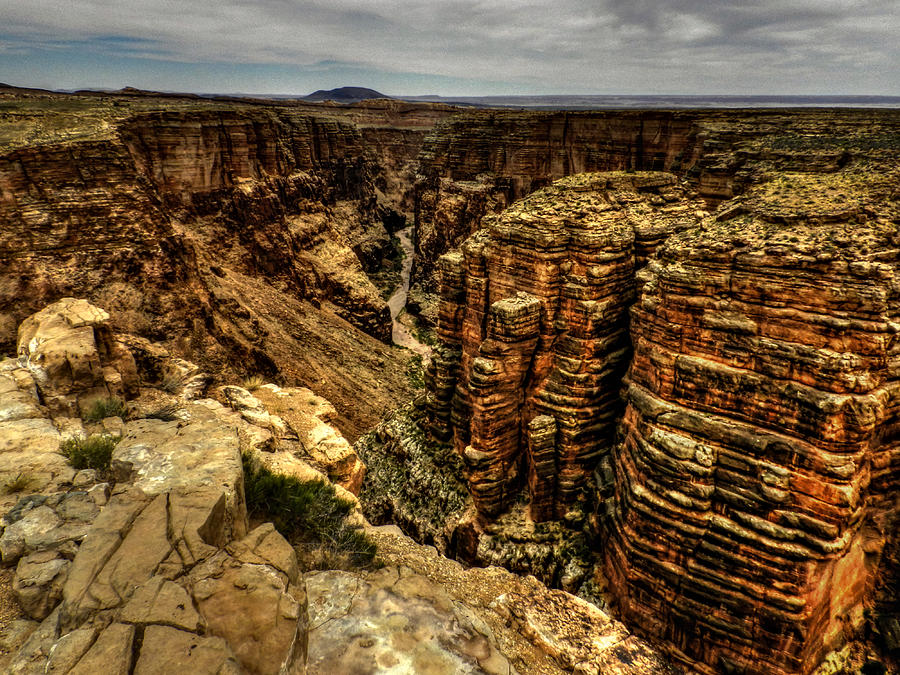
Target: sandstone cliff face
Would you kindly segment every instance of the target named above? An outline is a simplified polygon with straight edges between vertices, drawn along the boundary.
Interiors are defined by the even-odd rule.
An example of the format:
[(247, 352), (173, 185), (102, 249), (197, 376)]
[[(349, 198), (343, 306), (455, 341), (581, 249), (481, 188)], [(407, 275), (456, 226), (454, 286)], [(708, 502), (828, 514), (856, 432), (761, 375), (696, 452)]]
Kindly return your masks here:
[(900, 207), (892, 177), (849, 173), (837, 178), (790, 175), (791, 189), (783, 192), (772, 186), (752, 192), (694, 230), (673, 236), (639, 277), (644, 287), (631, 315), (634, 355), (625, 385), (626, 408), (621, 424), (621, 439), (598, 473), (609, 516), (605, 566), (624, 617), (650, 634), (666, 639), (682, 659), (711, 671), (807, 673), (859, 628), (886, 541), (895, 537), (900, 504), (900, 447), (897, 442), (897, 316), (900, 311), (896, 225)]
[(699, 204), (690, 202), (672, 174), (597, 173), (562, 180), (517, 203), (466, 242), (461, 251), (441, 258), (442, 282), (438, 335), (442, 345), (436, 352), (429, 378), (432, 433), (439, 438), (451, 438), (466, 467), (466, 475), (477, 512), (483, 517), (497, 516), (515, 499), (527, 475), (532, 517), (538, 520), (561, 518), (577, 500), (598, 458), (609, 451), (619, 407), (618, 388), (630, 355), (626, 314), (635, 294), (634, 269), (667, 233), (694, 225)]
[[(590, 174), (562, 180), (515, 204), (442, 260), (438, 347), (428, 378), (428, 430), (437, 440), (449, 439), (461, 457), (480, 532), (501, 527), (525, 483), (530, 518), (578, 522), (577, 512), (596, 497), (601, 556), (611, 598), (628, 624), (665, 642), (683, 664), (703, 672), (811, 673), (827, 654), (859, 634), (869, 605), (890, 616), (885, 592), (896, 580), (895, 545), (900, 512), (900, 445), (896, 442), (898, 386), (894, 365), (900, 307), (897, 247), (900, 210), (895, 169), (873, 156), (871, 164), (859, 162), (835, 172), (784, 172), (768, 182), (756, 183), (708, 216), (668, 174)], [(891, 619), (874, 624), (890, 645)]]
[[(419, 157), (420, 169), (415, 191), (417, 243), (414, 277), (421, 305), (427, 304), (427, 294), (436, 291), (435, 264), (438, 256), (456, 246), (479, 227), (480, 218), (565, 175), (598, 170), (665, 170), (685, 177), (711, 206), (740, 193), (756, 182), (767, 180), (777, 171), (835, 172), (852, 160), (862, 161), (895, 148), (900, 121), (895, 111), (787, 111), (768, 110), (710, 111), (527, 112), (473, 111), (446, 120), (428, 136)], [(473, 180), (481, 187), (475, 191), (468, 186)]]
[[(5, 266), (0, 292), (0, 346), (13, 347), (16, 323), (43, 304), (65, 296), (84, 295), (110, 309), (114, 328), (168, 342), (173, 348), (219, 372), (259, 372), (316, 387), (341, 403), (343, 428), (353, 437), (372, 424), (381, 412), (342, 405), (368, 389), (374, 401), (406, 394), (403, 360), (367, 337), (390, 341), (390, 310), (365, 273), (378, 267), (390, 245), (373, 181), (379, 171), (356, 128), (347, 122), (279, 109), (180, 105), (103, 121), (86, 138), (45, 145), (18, 145), (0, 157), (0, 258)], [(332, 381), (321, 374), (344, 370), (348, 377)], [(368, 334), (354, 336), (342, 318)], [(340, 364), (346, 354), (356, 354), (351, 363)]]
[(478, 228), (481, 218), (487, 213), (498, 212), (514, 201), (564, 176), (583, 172), (617, 170), (669, 170), (677, 163), (692, 164), (696, 157), (696, 132), (690, 115), (666, 113), (631, 113), (523, 112), (479, 111), (456, 116), (438, 126), (426, 140), (419, 158), (419, 179), (415, 186), (417, 239), (415, 279), (431, 291), (433, 266), (438, 256), (455, 246)]

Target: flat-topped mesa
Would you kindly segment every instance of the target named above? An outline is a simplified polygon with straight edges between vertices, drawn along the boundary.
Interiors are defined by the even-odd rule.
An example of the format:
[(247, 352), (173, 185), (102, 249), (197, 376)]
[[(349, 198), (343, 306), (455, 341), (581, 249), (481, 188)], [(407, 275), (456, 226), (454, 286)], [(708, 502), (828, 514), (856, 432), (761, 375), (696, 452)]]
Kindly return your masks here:
[(428, 376), (430, 431), (437, 438), (450, 439), (465, 462), (470, 491), (480, 517), (495, 518), (515, 499), (527, 477), (531, 516), (537, 520), (561, 518), (579, 498), (597, 461), (612, 446), (615, 418), (622, 412), (618, 394), (630, 352), (627, 311), (634, 298), (636, 260), (644, 260), (665, 234), (696, 225), (699, 204), (685, 197), (675, 177), (667, 173), (610, 173), (583, 174), (561, 180), (519, 201), (466, 241), (460, 251), (444, 255), (439, 264), (442, 273), (438, 336), (441, 341)]
[(668, 642), (676, 656), (700, 672), (810, 673), (829, 650), (840, 647), (862, 624), (864, 600), (877, 574), (886, 540), (896, 537), (900, 502), (900, 445), (898, 441), (900, 270), (896, 176), (860, 172), (820, 176), (794, 174), (756, 189), (695, 228), (669, 238), (640, 276), (643, 287), (630, 319), (634, 356), (626, 381), (626, 407), (616, 447), (597, 473), (607, 515), (606, 572), (624, 621)]

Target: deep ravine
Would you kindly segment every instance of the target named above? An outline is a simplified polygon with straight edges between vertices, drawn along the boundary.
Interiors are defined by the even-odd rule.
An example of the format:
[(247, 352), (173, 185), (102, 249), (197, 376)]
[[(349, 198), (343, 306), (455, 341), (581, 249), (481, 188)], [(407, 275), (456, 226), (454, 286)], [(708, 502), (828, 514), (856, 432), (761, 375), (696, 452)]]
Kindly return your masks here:
[(406, 325), (401, 320), (407, 301), (413, 257), (412, 225), (396, 232), (396, 236), (399, 240), (404, 253), (401, 281), (395, 292), (388, 301), (393, 326), (392, 331), (392, 340), (395, 345), (407, 348), (425, 357), (429, 357), (431, 353), (431, 348), (417, 340)]

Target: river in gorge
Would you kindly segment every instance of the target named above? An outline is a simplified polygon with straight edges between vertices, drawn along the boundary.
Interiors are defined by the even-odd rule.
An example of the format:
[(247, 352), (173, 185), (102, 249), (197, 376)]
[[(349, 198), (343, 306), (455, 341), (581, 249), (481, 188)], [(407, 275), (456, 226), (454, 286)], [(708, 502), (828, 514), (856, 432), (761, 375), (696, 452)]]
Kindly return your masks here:
[(394, 344), (407, 348), (427, 358), (431, 356), (431, 348), (417, 340), (409, 328), (402, 320), (407, 301), (413, 257), (412, 225), (396, 232), (395, 236), (399, 239), (404, 255), (401, 276), (401, 282), (394, 293), (388, 301), (393, 326), (392, 333), (392, 340)]

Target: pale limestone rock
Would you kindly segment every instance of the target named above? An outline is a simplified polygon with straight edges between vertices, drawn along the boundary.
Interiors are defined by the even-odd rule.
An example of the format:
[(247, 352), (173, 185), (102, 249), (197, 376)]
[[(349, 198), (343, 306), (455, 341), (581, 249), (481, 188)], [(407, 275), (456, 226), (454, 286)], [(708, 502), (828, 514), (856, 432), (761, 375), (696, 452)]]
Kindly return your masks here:
[(27, 370), (18, 366), (18, 362), (12, 359), (6, 359), (0, 365), (0, 422), (32, 418), (39, 418), (43, 416), (37, 395), (33, 379)]
[(75, 488), (83, 488), (91, 486), (97, 482), (96, 470), (90, 469), (84, 469), (78, 471), (72, 479), (72, 486)]
[[(99, 630), (93, 626), (72, 631), (63, 635), (55, 642), (51, 642), (52, 646), (48, 650), (49, 657), (46, 662), (45, 672), (57, 675), (68, 674), (89, 650), (98, 636)], [(44, 629), (44, 623), (40, 628)]]
[(297, 585), (299, 572), (295, 555), (289, 544), (267, 523), (191, 570), (188, 582), (196, 605), (206, 621), (208, 632), (225, 638), (240, 663), (250, 672), (278, 674), (302, 672), (306, 653), (306, 599), (303, 587)]
[(230, 543), (226, 548), (229, 554), (236, 559), (249, 564), (264, 564), (269, 565), (285, 575), (287, 580), (292, 584), (299, 584), (300, 574), (296, 554), (293, 548), (275, 528), (272, 523), (264, 523), (253, 530), (240, 540)]
[(213, 504), (220, 494), (225, 496), (226, 521), (238, 537), (246, 531), (246, 509), (243, 499), (243, 477), (238, 436), (233, 429), (219, 424), (213, 415), (205, 420), (186, 423), (178, 421), (167, 422), (153, 419), (136, 420), (126, 424), (123, 437), (113, 452), (112, 467), (121, 480), (127, 480), (150, 496), (170, 490), (176, 490), (187, 495), (210, 494)]
[(283, 436), (287, 430), (282, 419), (269, 413), (263, 403), (244, 388), (232, 385), (227, 385), (220, 388), (219, 391), (233, 409), (239, 412), (244, 419), (251, 424), (270, 430), (278, 436)]
[(508, 674), (515, 671), (497, 648), (491, 629), (463, 605), (453, 600), (441, 586), (406, 568), (386, 567), (368, 575), (339, 571), (313, 572), (306, 580), (311, 628), (307, 672), (311, 674), (331, 674), (338, 663), (349, 672), (423, 672), (451, 675), (466, 673)]
[(87, 533), (100, 510), (95, 498), (84, 492), (74, 491), (70, 493), (59, 493), (48, 495), (32, 495), (20, 499), (12, 509), (3, 516), (2, 522), (5, 526), (0, 542), (0, 554), (5, 564), (13, 564), (20, 556), (42, 551), (53, 550), (68, 554), (72, 552), (76, 543), (81, 541)]
[(131, 624), (161, 624), (196, 633), (201, 628), (201, 618), (195, 609), (187, 592), (180, 586), (159, 576), (155, 576), (138, 588), (119, 614), (119, 620)]
[(164, 493), (151, 497), (132, 487), (125, 492), (114, 495), (98, 517), (75, 557), (64, 588), (61, 618), (62, 627), (72, 629), (100, 611), (120, 608), (136, 589), (157, 575), (172, 578), (182, 575), (185, 565), (192, 565), (214, 554), (218, 546), (225, 545), (232, 529), (227, 517), (224, 493), (220, 492), (218, 501), (210, 491), (193, 494)]
[[(30, 478), (29, 490), (34, 492), (51, 491), (59, 488), (71, 480), (75, 471), (58, 451), (62, 437), (50, 420), (39, 417), (0, 421), (0, 484), (5, 484), (21, 476)], [(8, 501), (9, 497), (4, 496), (0, 498), (0, 504)]]
[(164, 626), (151, 625), (146, 628), (140, 653), (134, 671), (134, 675), (171, 675), (175, 673), (189, 673), (193, 675), (237, 675), (244, 672), (235, 659), (225, 640), (218, 637), (202, 637), (195, 634)]
[(70, 675), (95, 675), (100, 672), (110, 675), (129, 675), (132, 661), (132, 645), (135, 630), (133, 626), (119, 623), (115, 623), (101, 630), (96, 639), (89, 649), (69, 672)]
[(300, 387), (282, 388), (268, 383), (257, 390), (255, 400), (259, 401), (269, 412), (278, 416), (287, 426), (290, 436), (296, 438), (301, 448), (302, 455), (327, 474), (330, 480), (355, 494), (359, 494), (365, 474), (365, 466), (349, 443), (333, 425), (336, 415), (334, 407), (326, 400), (318, 396), (308, 389)]
[(42, 620), (50, 613), (62, 598), (62, 589), (70, 562), (58, 556), (57, 552), (51, 550), (31, 554), (19, 560), (13, 583), (13, 590), (22, 609), (33, 619)]
[(19, 359), (32, 374), (43, 401), (55, 413), (84, 414), (95, 400), (111, 397), (127, 398), (136, 393), (138, 378), (134, 360), (127, 348), (115, 339), (106, 323), (110, 317), (107, 313), (84, 300), (64, 298), (26, 319), (19, 327), (17, 345)]
[(624, 626), (593, 605), (566, 592), (541, 588), (534, 578), (524, 580), (524, 586), (532, 585), (536, 592), (518, 591), (505, 594), (495, 600), (492, 607), (511, 622), (519, 631), (553, 658), (562, 668), (586, 675), (625, 673), (668, 673), (668, 665), (647, 644), (631, 636)]
[(42, 541), (48, 533), (54, 531), (62, 522), (52, 508), (45, 506), (38, 506), (30, 511), (22, 518), (6, 526), (0, 539), (0, 556), (6, 566), (15, 563), (26, 551), (33, 550), (36, 542)]

